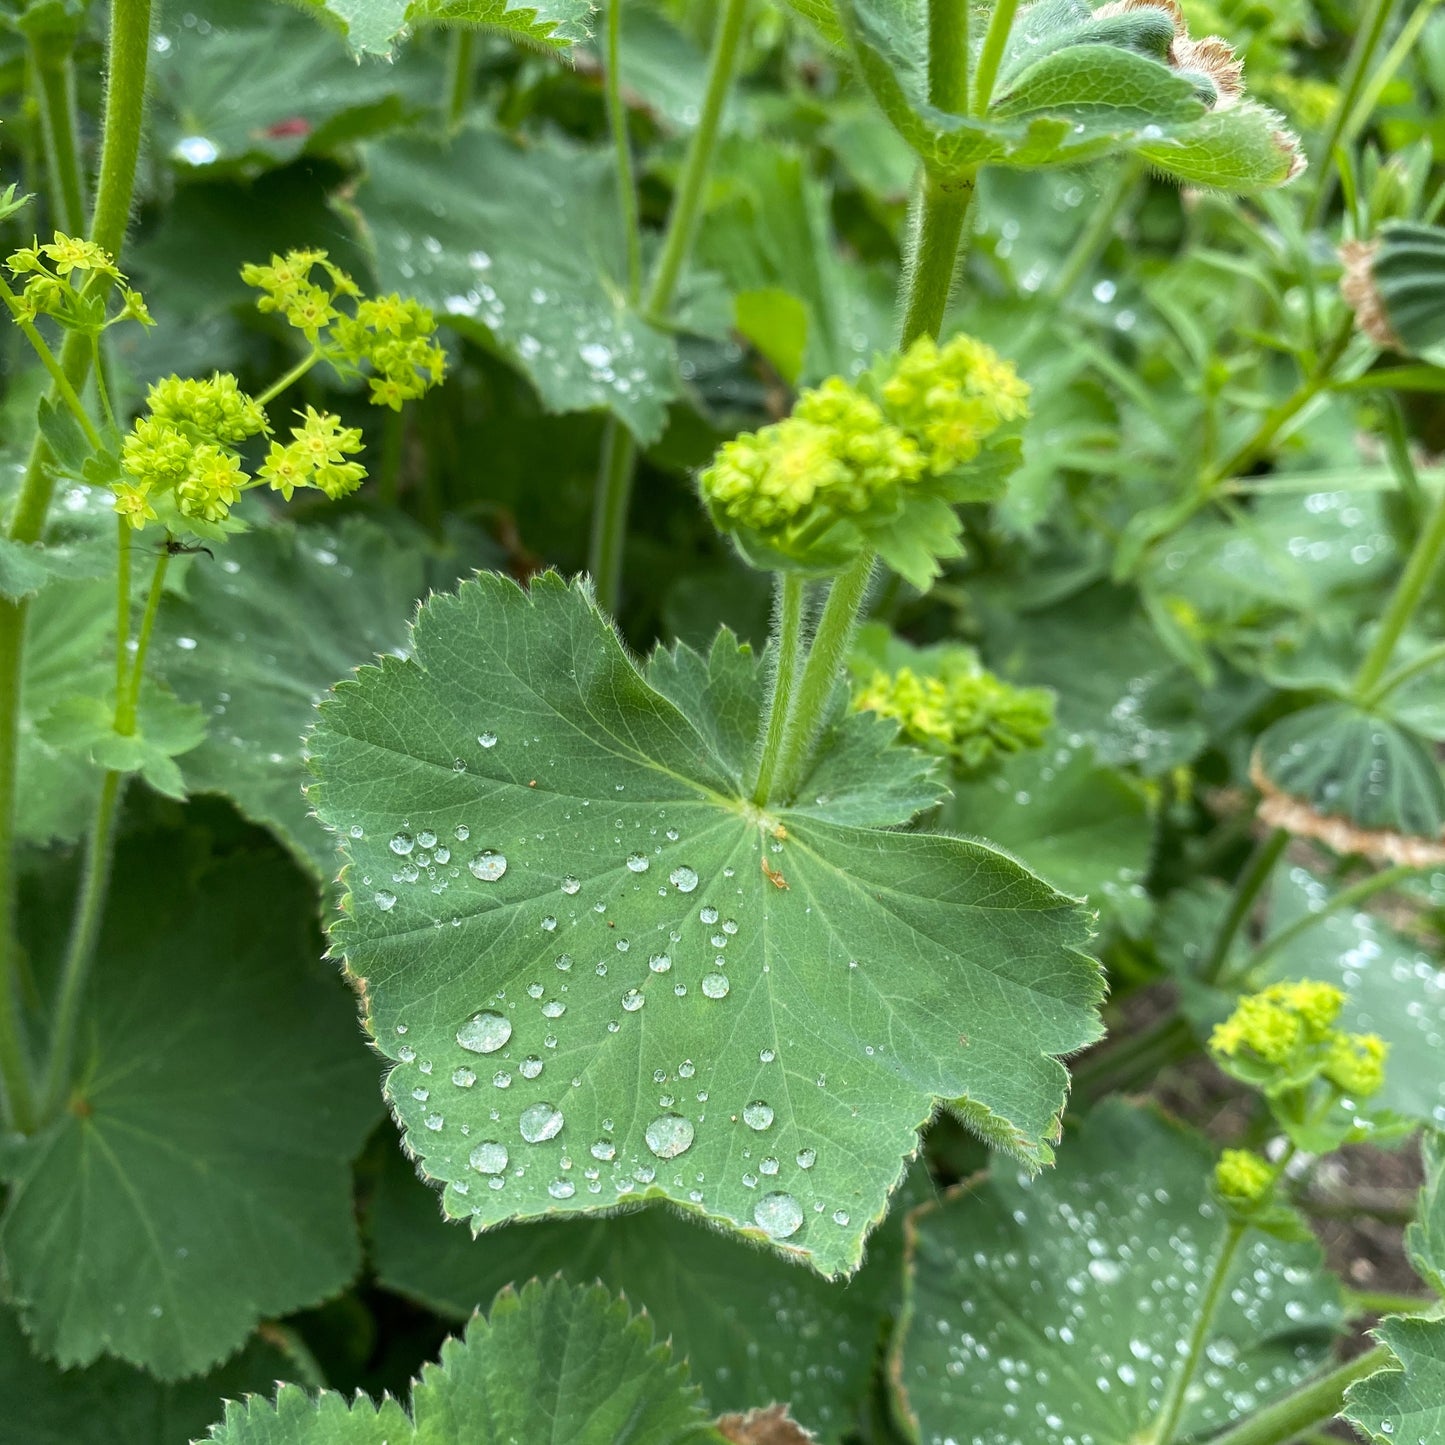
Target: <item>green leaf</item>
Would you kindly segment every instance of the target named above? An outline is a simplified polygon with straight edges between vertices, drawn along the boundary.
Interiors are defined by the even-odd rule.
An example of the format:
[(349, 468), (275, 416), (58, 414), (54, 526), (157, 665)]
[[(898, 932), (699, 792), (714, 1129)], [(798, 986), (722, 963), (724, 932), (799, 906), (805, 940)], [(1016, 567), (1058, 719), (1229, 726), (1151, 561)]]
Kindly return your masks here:
[[(1206, 1192), (1213, 1151), (1207, 1141), (1149, 1110), (1112, 1100), (1095, 1109), (1062, 1151), (1059, 1169), (1031, 1180), (1004, 1165), (912, 1215), (909, 1225), (904, 1312), (893, 1343), (892, 1379), (915, 1438), (941, 1440), (966, 1420), (968, 1436), (995, 1445), (1055, 1445), (1064, 1437), (1121, 1445), (1146, 1439), (1195, 1325), (1206, 1278), (1228, 1228), (1228, 1219)], [(1251, 1232), (1230, 1267), (1180, 1425), (1179, 1438), (1197, 1438), (1251, 1412), (1311, 1373), (1326, 1358), (1342, 1317), (1338, 1288), (1314, 1244), (1288, 1244)]]
[(1282, 116), (1262, 106), (1249, 103), (1209, 112), (1184, 130), (1155, 140), (1143, 135), (1135, 147), (1138, 156), (1182, 183), (1242, 194), (1252, 194), (1285, 184), (1302, 169), (1297, 139), (1288, 129)]
[(314, 720), (314, 706), (335, 679), (357, 665), (406, 646), (406, 617), (432, 584), (452, 581), (463, 564), (445, 561), (420, 538), (353, 517), (334, 527), (269, 527), (231, 538), (216, 560), (196, 556), (185, 574), (184, 594), (166, 596), (152, 659), (155, 667), (183, 699), (199, 706), (211, 722), (205, 741), (186, 755), (180, 767), (190, 792), (219, 792), (231, 798), (246, 816), (268, 827), (322, 880), (334, 878), (339, 864), (334, 841), (311, 816), (304, 795), (303, 736)]
[(94, 451), (76, 419), (65, 405), (42, 396), (37, 409), (37, 424), (40, 432), (63, 468), (77, 476)]
[(114, 562), (102, 559), (97, 548), (84, 543), (26, 544), (0, 536), (0, 597), (11, 602), (34, 597), (53, 581), (87, 581), (113, 575)]
[[(1336, 984), (1347, 996), (1339, 1026), (1353, 1032), (1378, 1033), (1390, 1047), (1383, 1087), (1370, 1104), (1436, 1126), (1445, 1125), (1445, 1061), (1438, 1042), (1445, 1031), (1445, 972), (1429, 949), (1396, 932), (1364, 911), (1345, 910), (1329, 914), (1271, 956), (1261, 974), (1249, 978), (1250, 988), (1285, 979), (1313, 978)], [(1329, 888), (1301, 867), (1278, 870), (1272, 883), (1266, 937), (1329, 903)]]
[(614, 161), (607, 149), (583, 150), (557, 139), (524, 143), (492, 130), (470, 129), (445, 142), (408, 135), (365, 148), (366, 174), (353, 200), (364, 238), (373, 249), (382, 290), (397, 290), (422, 300), (462, 334), (496, 345), (531, 380), (547, 410), (561, 412), (608, 407), (646, 444), (661, 434), (667, 404), (679, 391), (672, 341), (646, 322), (626, 298), (624, 237), (616, 216)]
[(686, 1383), (686, 1366), (672, 1364), (667, 1344), (655, 1344), (651, 1325), (599, 1286), (579, 1289), (554, 1280), (500, 1293), (487, 1316), (475, 1315), (462, 1338), (445, 1342), (438, 1364), (428, 1364), (413, 1384), (410, 1414), (388, 1396), (379, 1409), (362, 1396), (350, 1404), (332, 1391), (313, 1399), (294, 1387), (282, 1387), (274, 1403), (256, 1399), (227, 1405), (224, 1420), (205, 1437), (213, 1445), (392, 1445), (465, 1440), (470, 1445), (511, 1445), (515, 1442), (548, 1440), (581, 1445), (668, 1445), (721, 1440), (706, 1424), (695, 1389)]
[[(9, 1149), (4, 1161), (11, 1188), (0, 1232), (10, 1294), (37, 1349), (67, 1368), (111, 1354), (171, 1380), (207, 1369), (239, 1347), (258, 1320), (321, 1301), (344, 1287), (361, 1262), (352, 1215), (349, 1162), (376, 1117), (369, 1085), (376, 1068), (358, 1042), (339, 988), (317, 963), (310, 888), (276, 855), (233, 856), (198, 867), (195, 842), (181, 833), (142, 838), (118, 848), (110, 901), (78, 1041), (78, 1082), (58, 1119)], [(28, 904), (21, 926), (34, 958), (53, 968), (65, 943), (73, 881), (69, 873), (33, 877), (21, 894)]]
[(59, 752), (73, 754), (104, 770), (138, 774), (159, 792), (181, 800), (187, 795), (180, 770), (172, 759), (198, 745), (205, 735), (205, 724), (199, 707), (181, 702), (160, 685), (152, 683), (142, 689), (135, 734), (123, 735), (115, 730), (113, 701), (90, 695), (73, 695), (60, 698), (37, 724), (40, 739)]
[(35, 1356), (11, 1310), (0, 1310), (0, 1396), (6, 1404), (6, 1429), (15, 1441), (35, 1445), (185, 1445), (200, 1436), (214, 1419), (223, 1400), (274, 1389), (276, 1381), (295, 1372), (289, 1360), (272, 1345), (255, 1340), (213, 1373), (178, 1383), (166, 1383), (115, 1361), (104, 1361), (84, 1370), (62, 1371)]
[(1421, 1136), (1421, 1146), (1424, 1180), (1414, 1221), (1407, 1228), (1405, 1238), (1406, 1251), (1414, 1269), (1438, 1294), (1445, 1296), (1445, 1134), (1427, 1130)]
[[(394, 1067), (384, 1091), (427, 1175), (448, 1185), (443, 1205), (475, 1227), (661, 1197), (779, 1246), (829, 1275), (852, 1270), (937, 1100), (949, 1102), (975, 1130), (1035, 1165), (1048, 1161), (1066, 1076), (1056, 1058), (1095, 1037), (1099, 980), (1079, 911), (1016, 864), (980, 843), (842, 825), (856, 800), (764, 813), (749, 804), (734, 763), (639, 673), (585, 589), (545, 573), (528, 592), (486, 573), (419, 612), (409, 661), (389, 659), (336, 689), (311, 740), (317, 814), (344, 839), (351, 891), (333, 933), (352, 975), (366, 980), (367, 1026)], [(596, 1182), (579, 1177), (594, 1146), (608, 1156)]]
[[(184, 9), (163, 12), (154, 42), (149, 71), (157, 102), (157, 148), (185, 174), (209, 180), (218, 173), (247, 174), (399, 124), (408, 113), (425, 109), (441, 78), (435, 61), (409, 56), (397, 65), (352, 57), (338, 37), (277, 0), (200, 0)], [(326, 233), (314, 233), (306, 244), (325, 244)], [(180, 267), (180, 284), (187, 286), (186, 267)]]
[(1062, 891), (1079, 896), (1136, 932), (1148, 920), (1149, 902), (1143, 887), (1154, 833), (1149, 804), (1142, 788), (1124, 773), (1098, 765), (1088, 749), (1061, 742), (1005, 759), (995, 774), (978, 781), (955, 784), (955, 798), (945, 805), (942, 824), (951, 830), (988, 837), (996, 844), (1009, 850)]
[[(901, 1237), (897, 1209), (870, 1243), (868, 1261), (845, 1287), (655, 1206), (596, 1220), (571, 1220), (505, 1227), (474, 1239), (444, 1221), (435, 1191), (418, 1182), (398, 1151), (392, 1150), (377, 1188), (370, 1223), (371, 1251), (380, 1284), (461, 1320), (507, 1285), (560, 1274), (575, 1285), (599, 1281), (645, 1314), (688, 1365), (712, 1413), (747, 1410), (762, 1401), (787, 1401), (793, 1417), (826, 1441), (837, 1441), (851, 1428), (870, 1385), (878, 1333), (896, 1304)], [(934, 1192), (922, 1167), (917, 1165), (904, 1184), (900, 1203), (923, 1200)], [(600, 1163), (588, 1157), (586, 1167), (600, 1172)]]
[(511, 4), (506, 0), (293, 0), (308, 10), (321, 14), (339, 26), (356, 52), (390, 56), (395, 41), (410, 27), (425, 23), (489, 28), (530, 43), (564, 51), (591, 34), (589, 19), (595, 7), (587, 0), (539, 0), (535, 5)]
[(1399, 1362), (1399, 1369), (1385, 1369), (1352, 1385), (1347, 1391), (1342, 1417), (1379, 1445), (1399, 1445), (1403, 1442), (1433, 1442), (1445, 1437), (1445, 1321), (1395, 1317), (1385, 1319), (1374, 1332), (1374, 1337), (1389, 1347)]
[(734, 299), (736, 329), (752, 343), (789, 386), (796, 386), (803, 367), (809, 329), (808, 309), (802, 300), (785, 290), (774, 286), (739, 292)]
[[(1445, 781), (1435, 760), (1420, 739), (1394, 723), (1346, 702), (1325, 702), (1281, 718), (1266, 729), (1256, 744), (1252, 770), (1266, 795), (1280, 794), (1303, 815), (1293, 822), (1281, 817), (1280, 822), (1296, 831), (1308, 830), (1312, 814), (1322, 828), (1325, 820), (1340, 819), (1355, 829), (1438, 841), (1445, 824)], [(1352, 836), (1342, 851), (1365, 851)], [(1317, 829), (1310, 836), (1326, 836)]]

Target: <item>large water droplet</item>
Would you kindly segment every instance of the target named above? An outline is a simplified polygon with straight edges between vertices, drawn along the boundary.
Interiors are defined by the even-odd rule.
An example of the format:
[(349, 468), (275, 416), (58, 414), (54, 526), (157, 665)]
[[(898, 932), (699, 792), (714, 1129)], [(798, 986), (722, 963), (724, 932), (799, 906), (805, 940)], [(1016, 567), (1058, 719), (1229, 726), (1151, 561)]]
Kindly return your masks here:
[(490, 749), (495, 746), (498, 740), (495, 733), (489, 731), (479, 734), (477, 740), (480, 746), (485, 749)]
[(695, 870), (688, 866), (682, 865), (672, 870), (669, 876), (670, 883), (682, 893), (690, 893), (698, 886), (699, 878)]
[(468, 866), (473, 875), (480, 880), (490, 882), (499, 880), (507, 871), (507, 858), (502, 854), (489, 849), (483, 851), (470, 860)]
[(649, 959), (649, 967), (653, 972), (662, 973), (669, 971), (672, 965), (672, 960), (669, 954), (663, 952), (651, 955)]
[(602, 1162), (610, 1162), (616, 1157), (616, 1145), (611, 1139), (600, 1138), (590, 1146), (590, 1154), (596, 1159)]
[(796, 1161), (799, 1167), (805, 1169), (811, 1169), (816, 1161), (816, 1150), (810, 1147), (805, 1147), (797, 1152)]
[(555, 1199), (564, 1200), (572, 1197), (576, 1191), (576, 1187), (570, 1180), (558, 1178), (550, 1182), (548, 1186), (548, 1192)]
[(414, 840), (411, 835), (403, 831), (396, 834), (390, 839), (389, 845), (392, 852), (400, 856), (405, 856), (411, 854), (415, 845)]
[(573, 876), (569, 875), (562, 879), (560, 886), (563, 892), (569, 896), (577, 894), (580, 890), (581, 886), (580, 880)]
[(554, 1104), (547, 1102), (538, 1102), (525, 1109), (519, 1118), (519, 1129), (522, 1136), (528, 1143), (538, 1143), (555, 1137), (563, 1127), (564, 1117)]
[(506, 1168), (509, 1161), (508, 1149), (497, 1141), (485, 1141), (475, 1146), (470, 1152), (469, 1161), (472, 1168), (482, 1173), (492, 1175), (500, 1174)]
[(512, 1033), (512, 1023), (503, 1016), (491, 1011), (484, 1011), (475, 1015), (457, 1031), (456, 1037), (458, 1044), (470, 1051), (483, 1054), (497, 1051), (507, 1043)]
[(635, 852), (627, 856), (626, 863), (628, 870), (634, 873), (646, 872), (650, 865), (649, 860), (643, 853)]
[(690, 1121), (678, 1115), (669, 1113), (658, 1116), (647, 1126), (644, 1137), (649, 1148), (658, 1158), (671, 1159), (685, 1152), (691, 1145), (694, 1139), (694, 1127)]
[(791, 1194), (779, 1190), (760, 1197), (754, 1206), (753, 1215), (756, 1224), (772, 1238), (788, 1238), (798, 1231), (803, 1221), (803, 1210)]
[(535, 1055), (529, 1055), (518, 1065), (519, 1071), (525, 1079), (533, 1079), (539, 1076), (543, 1069), (543, 1061)]
[(763, 1131), (771, 1127), (775, 1116), (773, 1108), (764, 1101), (758, 1100), (750, 1103), (743, 1109), (743, 1120), (751, 1128), (757, 1131)]
[(730, 984), (726, 974), (715, 972), (704, 975), (701, 982), (702, 991), (709, 999), (721, 999), (727, 996), (730, 990)]
[(474, 1087), (476, 1080), (476, 1074), (470, 1069), (464, 1066), (459, 1066), (453, 1073), (451, 1077), (454, 1085), (458, 1087), (468, 1088)]
[(630, 1012), (641, 1009), (646, 1001), (645, 995), (640, 991), (634, 988), (628, 990), (622, 997), (621, 1003), (624, 1010)]

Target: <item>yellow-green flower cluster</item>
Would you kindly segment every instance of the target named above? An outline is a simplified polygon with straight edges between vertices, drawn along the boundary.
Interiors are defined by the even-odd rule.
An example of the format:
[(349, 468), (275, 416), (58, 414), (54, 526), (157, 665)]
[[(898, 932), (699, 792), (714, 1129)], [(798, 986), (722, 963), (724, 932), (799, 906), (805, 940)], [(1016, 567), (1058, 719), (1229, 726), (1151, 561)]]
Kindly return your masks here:
[(1275, 1177), (1275, 1171), (1266, 1160), (1251, 1151), (1231, 1148), (1223, 1151), (1214, 1171), (1215, 1188), (1225, 1202), (1239, 1209), (1246, 1209), (1263, 1201), (1271, 1191)]
[[(303, 250), (272, 257), (268, 265), (250, 264), (242, 269), (242, 280), (263, 292), (257, 309), (278, 314), (306, 336), (316, 353), (345, 375), (367, 372), (372, 402), (399, 411), (406, 401), (418, 398), (445, 376), (445, 354), (434, 338), (436, 324), (432, 313), (417, 301), (394, 294), (367, 298), (349, 274), (332, 264), (323, 250)], [(342, 301), (350, 302), (350, 310), (341, 309)]]
[(880, 388), (891, 420), (915, 438), (924, 452), (929, 470), (937, 474), (951, 471), (976, 457), (984, 441), (1006, 423), (1027, 416), (1028, 388), (1009, 363), (982, 342), (960, 335), (941, 348), (930, 338), (920, 338), (899, 361)]
[(1303, 980), (1277, 983), (1241, 999), (1231, 1016), (1213, 1030), (1209, 1047), (1218, 1060), (1245, 1067), (1252, 1074), (1277, 1073), (1282, 1080), (1303, 1081), (1320, 1075), (1346, 1096), (1358, 1100), (1377, 1093), (1383, 1082), (1387, 1045), (1374, 1034), (1351, 1034), (1334, 1026), (1344, 1003), (1344, 993), (1329, 983)]
[(136, 529), (159, 519), (170, 525), (220, 525), (245, 490), (263, 480), (289, 500), (297, 487), (315, 487), (334, 499), (354, 490), (366, 475), (364, 467), (347, 458), (362, 448), (360, 429), (343, 427), (338, 417), (308, 408), (288, 445), (273, 441), (258, 480), (247, 473), (237, 449), (252, 437), (271, 434), (264, 407), (240, 389), (234, 375), (217, 374), (208, 379), (167, 377), (149, 388), (147, 413), (138, 418), (121, 446), (122, 480), (114, 485), (116, 511)]
[[(973, 459), (998, 428), (1025, 416), (1027, 388), (1011, 367), (983, 343), (961, 336), (941, 348), (927, 338), (856, 385), (835, 377), (801, 394), (790, 417), (725, 443), (698, 481), (713, 520), (755, 565), (827, 572), (840, 568), (870, 542), (914, 581), (924, 581), (937, 570), (933, 560), (955, 546), (956, 524), (939, 523), (939, 508), (969, 496), (951, 485), (951, 474)], [(912, 536), (907, 525), (910, 503), (932, 503)]]
[[(65, 328), (96, 334), (121, 321), (132, 320), (147, 326), (154, 324), (140, 294), (129, 287), (110, 254), (93, 242), (56, 232), (52, 241), (22, 248), (9, 255), (6, 264), (13, 277), (26, 279), (12, 307), (16, 320), (32, 323), (40, 316), (48, 317)], [(119, 287), (120, 308), (107, 318), (106, 296), (112, 283)], [(87, 284), (96, 277), (104, 284), (90, 291)]]
[(366, 476), (366, 469), (359, 463), (347, 460), (348, 456), (360, 451), (363, 447), (361, 429), (342, 427), (337, 416), (318, 413), (308, 405), (300, 426), (290, 429), (293, 440), (289, 445), (273, 441), (267, 457), (260, 470), (260, 477), (289, 502), (295, 489), (309, 486), (316, 487), (334, 501), (355, 490)]
[(1054, 719), (1054, 695), (1047, 689), (1014, 687), (981, 667), (967, 648), (946, 651), (937, 672), (921, 675), (910, 666), (891, 672), (877, 668), (854, 697), (854, 707), (898, 720), (903, 736), (915, 744), (947, 756), (963, 769), (977, 770), (998, 757), (1041, 745)]

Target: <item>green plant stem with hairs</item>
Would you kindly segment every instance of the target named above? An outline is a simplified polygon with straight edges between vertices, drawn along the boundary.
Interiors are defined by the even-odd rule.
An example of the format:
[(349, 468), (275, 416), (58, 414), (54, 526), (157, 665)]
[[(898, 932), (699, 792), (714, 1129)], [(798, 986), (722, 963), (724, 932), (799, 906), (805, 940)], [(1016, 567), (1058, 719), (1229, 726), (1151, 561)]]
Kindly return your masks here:
[[(679, 280), (697, 230), (708, 178), (716, 152), (721, 119), (739, 60), (748, 0), (724, 0), (713, 40), (706, 85), (698, 121), (685, 158), (657, 261), (643, 296), (642, 313), (655, 324), (665, 326)], [(637, 459), (636, 443), (628, 430), (610, 417), (604, 437), (593, 507), (589, 565), (600, 606), (615, 613), (620, 594), (626, 526)], [(609, 60), (609, 72), (617, 67)]]
[(54, 227), (71, 235), (79, 235), (85, 224), (84, 184), (79, 154), (73, 57), (71, 44), (41, 43), (32, 40), (30, 47), (30, 68), (38, 98)]
[(995, 0), (977, 63), (970, 101), (970, 109), (975, 116), (985, 116), (992, 98), (998, 72), (1019, 4), (1019, 0)]
[(448, 75), (445, 102), (445, 124), (449, 133), (455, 133), (463, 123), (472, 94), (475, 51), (475, 31), (468, 26), (457, 26), (451, 34), (447, 64)]
[[(4, 1085), (4, 1122), (25, 1132), (36, 1122), (34, 1089), (20, 1025), (16, 964), (14, 851), (20, 702), (28, 605), (24, 602), (0, 602), (0, 1076)], [(118, 258), (130, 214), (141, 137), (152, 14), (151, 0), (113, 0), (110, 24), (107, 81), (99, 173), (89, 238)], [(43, 436), (36, 435), (7, 534), (13, 542), (32, 543), (41, 540), (54, 488), (54, 459)], [(58, 360), (71, 391), (78, 393), (90, 368), (92, 354), (88, 336), (69, 333)], [(57, 381), (51, 399), (67, 400)]]
[(757, 806), (765, 806), (771, 796), (796, 684), (801, 651), (806, 584), (797, 575), (787, 574), (779, 578), (777, 603), (772, 636), (774, 670), (763, 732), (762, 745), (752, 797)]
[(970, 0), (929, 0), (928, 90), (930, 102), (938, 108), (954, 114), (966, 114), (968, 109), (970, 44)]

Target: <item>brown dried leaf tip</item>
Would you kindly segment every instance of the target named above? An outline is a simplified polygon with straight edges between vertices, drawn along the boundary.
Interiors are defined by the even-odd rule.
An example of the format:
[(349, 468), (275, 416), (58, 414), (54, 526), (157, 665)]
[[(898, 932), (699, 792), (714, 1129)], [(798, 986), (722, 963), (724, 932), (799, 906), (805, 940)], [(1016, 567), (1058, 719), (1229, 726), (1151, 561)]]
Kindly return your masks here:
[(717, 1423), (720, 1433), (735, 1445), (808, 1445), (816, 1439), (813, 1435), (790, 1418), (787, 1405), (775, 1405), (741, 1414), (731, 1414), (721, 1417)]
[(1380, 243), (1377, 239), (1368, 241), (1347, 241), (1340, 247), (1340, 254), (1344, 267), (1340, 283), (1341, 294), (1354, 313), (1359, 330), (1382, 349), (1403, 349), (1389, 322), (1374, 276), (1374, 261)]

